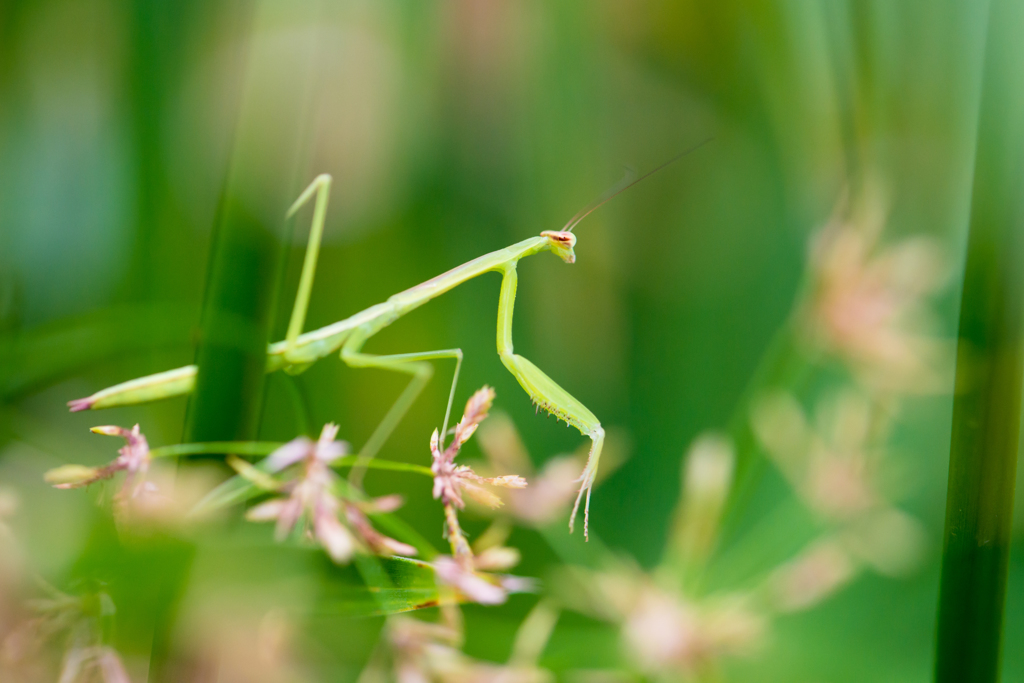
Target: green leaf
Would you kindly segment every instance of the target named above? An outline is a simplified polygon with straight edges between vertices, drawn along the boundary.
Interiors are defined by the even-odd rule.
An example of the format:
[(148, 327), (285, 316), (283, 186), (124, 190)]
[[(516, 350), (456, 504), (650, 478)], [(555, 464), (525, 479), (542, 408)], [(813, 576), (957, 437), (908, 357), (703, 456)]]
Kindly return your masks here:
[[(354, 580), (352, 568), (335, 567), (330, 570), (331, 580), (325, 582), (322, 595), (317, 601), (317, 613), (330, 616), (365, 617), (393, 614), (438, 606), (442, 599), (436, 586), (434, 568), (429, 564), (419, 560), (397, 557), (383, 558), (358, 554), (354, 560), (355, 569), (362, 577), (362, 584)], [(446, 597), (450, 603), (454, 598)]]

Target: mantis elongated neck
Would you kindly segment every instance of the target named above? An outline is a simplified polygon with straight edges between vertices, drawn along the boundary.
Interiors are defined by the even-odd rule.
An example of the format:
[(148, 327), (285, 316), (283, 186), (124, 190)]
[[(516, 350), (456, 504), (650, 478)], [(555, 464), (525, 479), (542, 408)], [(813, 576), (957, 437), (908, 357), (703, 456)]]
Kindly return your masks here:
[(522, 241), (505, 248), (483, 255), (389, 298), (387, 303), (395, 305), (397, 315), (402, 315), (434, 298), (443, 294), (455, 287), (486, 272), (502, 270), (508, 265), (550, 247), (547, 237), (537, 236)]

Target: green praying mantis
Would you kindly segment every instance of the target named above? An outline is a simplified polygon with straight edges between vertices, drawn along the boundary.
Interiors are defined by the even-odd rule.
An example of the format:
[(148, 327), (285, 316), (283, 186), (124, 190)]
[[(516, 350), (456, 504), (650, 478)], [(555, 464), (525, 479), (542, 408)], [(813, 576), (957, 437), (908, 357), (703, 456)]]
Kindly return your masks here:
[[(411, 379), (359, 453), (356, 462), (365, 464), (376, 455), (434, 373), (430, 360), (455, 359), (455, 367), (441, 434), (446, 436), (463, 356), (461, 348), (389, 355), (370, 355), (361, 350), (368, 340), (396, 320), (455, 287), (490, 271), (502, 274), (497, 316), (497, 351), (502, 362), (538, 407), (577, 429), (592, 442), (568, 525), (571, 534), (580, 504), (584, 500), (584, 537), (588, 536), (590, 499), (606, 432), (594, 414), (529, 360), (513, 351), (512, 323), (517, 284), (517, 264), (523, 258), (549, 250), (570, 265), (575, 262), (575, 225), (612, 198), (709, 141), (703, 142), (638, 178), (628, 178), (577, 214), (559, 231), (548, 231), (465, 263), (338, 322), (313, 331), (302, 333), (308, 308), (326, 216), (332, 178), (324, 173), (315, 178), (286, 212), (286, 221), (315, 197), (312, 222), (296, 297), (284, 340), (268, 345), (266, 372), (301, 373), (318, 360), (340, 351), (340, 359), (350, 367), (377, 368), (411, 375)], [(136, 404), (187, 394), (194, 390), (198, 367), (191, 365), (123, 382), (68, 404), (72, 412)]]

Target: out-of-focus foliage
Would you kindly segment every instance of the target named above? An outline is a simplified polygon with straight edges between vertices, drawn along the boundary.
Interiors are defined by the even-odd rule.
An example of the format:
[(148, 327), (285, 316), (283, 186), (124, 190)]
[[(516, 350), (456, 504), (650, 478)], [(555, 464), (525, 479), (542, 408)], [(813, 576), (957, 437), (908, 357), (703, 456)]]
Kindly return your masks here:
[[(167, 680), (343, 680), (412, 672), (454, 680), (485, 679), (500, 662), (519, 678), (582, 680), (597, 670), (719, 675), (729, 681), (923, 681), (930, 678), (953, 383), (948, 368), (969, 204), (986, 16), (983, 4), (910, 2), (610, 1), (578, 4), (481, 0), (278, 3), (9, 0), (0, 4), (0, 638), (0, 671), (52, 681), (72, 652), (83, 677), (91, 667), (116, 681), (111, 646), (133, 682), (155, 670)], [(645, 171), (710, 136), (712, 142), (603, 207), (577, 228), (576, 265), (543, 255), (520, 264), (515, 347), (587, 405), (610, 433), (607, 457), (625, 458), (594, 490), (589, 546), (546, 509), (565, 505), (579, 434), (541, 418), (494, 352), (498, 276), (470, 282), (397, 322), (366, 347), (381, 354), (461, 347), (465, 354), (456, 407), (486, 383), (514, 428), (494, 414), (458, 456), (486, 475), (522, 474), (531, 483), (496, 513), (470, 505), (458, 518), (476, 554), (508, 567), (510, 547), (522, 556), (515, 571), (563, 602), (512, 594), (502, 606), (466, 606), (463, 625), (450, 609), (430, 624), (372, 617), (385, 579), (416, 594), (402, 605), (444, 601), (422, 565), (395, 559), (338, 567), (322, 552), (274, 541), (272, 525), (245, 524), (237, 509), (196, 524), (179, 524), (181, 510), (127, 526), (109, 513), (116, 487), (55, 491), (42, 474), (65, 464), (103, 465), (117, 457), (111, 441), (88, 433), (96, 424), (140, 425), (152, 448), (182, 442), (187, 399), (69, 415), (64, 403), (120, 381), (192, 363), (222, 195), (231, 177), (293, 197), (319, 172), (333, 174), (332, 197), (306, 329), (327, 325), (488, 251), (556, 228), (633, 166)], [(332, 356), (297, 377), (268, 376), (258, 438), (281, 444), (333, 422), (346, 442), (364, 444), (405, 384), (403, 375), (348, 368)], [(364, 480), (368, 495), (402, 494), (406, 506), (371, 520), (383, 535), (443, 547), (444, 509), (421, 474), (370, 468)], [(444, 363), (378, 457), (430, 467), (430, 434), (443, 420), (451, 364)], [(217, 460), (154, 464), (150, 477), (191, 505), (232, 472)], [(280, 271), (272, 340), (283, 338), (305, 247), (307, 218), (286, 229)], [(1019, 523), (1010, 570), (1005, 643), (1024, 638), (1024, 574)], [(42, 606), (53, 623), (29, 672), (14, 648)], [(1005, 648), (1005, 680), (1024, 676), (1021, 652)], [(254, 190), (253, 213), (271, 222), (273, 201)], [(667, 636), (693, 632), (686, 650)]]

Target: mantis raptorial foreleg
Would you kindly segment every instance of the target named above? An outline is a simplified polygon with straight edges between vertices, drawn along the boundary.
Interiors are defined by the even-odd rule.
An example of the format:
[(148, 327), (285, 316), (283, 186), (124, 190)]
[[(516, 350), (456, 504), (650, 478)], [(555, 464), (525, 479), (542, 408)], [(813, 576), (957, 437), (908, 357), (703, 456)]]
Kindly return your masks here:
[(419, 395), (433, 374), (433, 366), (426, 361), (454, 357), (456, 364), (441, 433), (446, 433), (463, 357), (462, 349), (449, 349), (416, 353), (409, 353), (379, 356), (364, 354), (360, 350), (367, 337), (358, 331), (349, 338), (341, 352), (341, 359), (351, 367), (384, 369), (413, 375), (411, 380), (362, 448), (350, 476), (353, 483), (358, 485), (366, 464), (376, 455)]
[(538, 407), (563, 420), (593, 440), (587, 464), (579, 480), (581, 484), (570, 519), (570, 531), (572, 531), (580, 503), (585, 493), (584, 516), (584, 536), (588, 535), (590, 494), (598, 466), (604, 439), (604, 431), (595, 415), (527, 359), (514, 353), (512, 339), (512, 321), (517, 282), (516, 262), (512, 262), (503, 268), (503, 279), (499, 299), (497, 333), (497, 350), (504, 365), (511, 372)]

